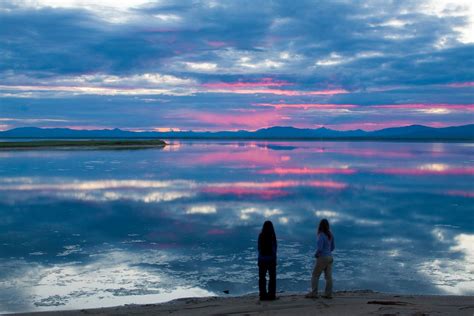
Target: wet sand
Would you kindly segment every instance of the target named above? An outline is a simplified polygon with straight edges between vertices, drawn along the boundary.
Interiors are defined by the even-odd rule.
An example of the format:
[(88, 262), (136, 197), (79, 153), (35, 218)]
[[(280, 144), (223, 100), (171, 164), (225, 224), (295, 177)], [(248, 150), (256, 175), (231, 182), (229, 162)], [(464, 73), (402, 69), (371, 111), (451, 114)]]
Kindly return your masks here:
[(236, 297), (183, 298), (160, 304), (134, 305), (128, 305), (106, 308), (66, 311), (45, 312), (21, 314), (17, 315), (65, 315), (69, 316), (74, 315), (413, 315), (474, 315), (474, 296), (434, 296), (386, 294), (367, 291), (355, 291), (351, 292), (337, 292), (331, 300), (322, 298), (314, 299), (306, 299), (303, 294), (281, 294), (278, 300), (260, 302), (256, 294)]

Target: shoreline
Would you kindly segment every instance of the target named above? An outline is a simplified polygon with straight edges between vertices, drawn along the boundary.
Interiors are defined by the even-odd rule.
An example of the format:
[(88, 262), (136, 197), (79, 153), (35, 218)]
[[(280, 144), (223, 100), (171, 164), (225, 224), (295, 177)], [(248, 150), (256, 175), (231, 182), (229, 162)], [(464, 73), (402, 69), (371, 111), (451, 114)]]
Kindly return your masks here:
[[(474, 138), (470, 137), (462, 138), (438, 138), (434, 137), (430, 138), (423, 137), (419, 138), (387, 137), (382, 138), (378, 137), (213, 137), (191, 136), (186, 137), (180, 136), (166, 136), (159, 139), (164, 139), (180, 141), (251, 141), (274, 142), (371, 142), (406, 143), (474, 143)], [(0, 139), (29, 139), (34, 140), (30, 142), (49, 140), (78, 140), (88, 138), (86, 137), (0, 137)], [(132, 141), (138, 139), (143, 141), (156, 140), (156, 137), (115, 137), (94, 137), (90, 140), (128, 140)]]
[(68, 149), (66, 150), (75, 149), (123, 149), (156, 148), (163, 148), (168, 144), (164, 141), (155, 139), (149, 140), (126, 140), (122, 139), (110, 140), (96, 140), (93, 139), (89, 140), (43, 140), (35, 141), (13, 142), (0, 142), (0, 150), (19, 150), (42, 149)]
[(241, 296), (219, 297), (182, 298), (163, 303), (139, 305), (131, 304), (113, 307), (75, 310), (65, 310), (8, 314), (11, 315), (55, 315), (59, 316), (92, 315), (167, 315), (171, 314), (178, 315), (249, 315), (260, 314), (283, 315), (314, 315), (319, 313), (326, 315), (426, 315), (436, 314), (449, 315), (467, 315), (472, 316), (474, 312), (474, 296), (426, 295), (393, 294), (366, 291), (343, 291), (335, 292), (333, 299), (306, 299), (302, 293), (287, 293), (281, 294), (276, 301), (258, 301), (258, 294), (249, 294)]

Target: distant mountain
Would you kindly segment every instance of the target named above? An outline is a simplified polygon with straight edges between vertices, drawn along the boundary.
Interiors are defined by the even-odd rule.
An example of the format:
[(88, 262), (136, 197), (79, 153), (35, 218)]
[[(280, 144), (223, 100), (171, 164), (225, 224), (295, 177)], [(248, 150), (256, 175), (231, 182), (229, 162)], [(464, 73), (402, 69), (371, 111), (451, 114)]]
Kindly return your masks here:
[(437, 128), (429, 127), (421, 125), (414, 125), (403, 127), (390, 128), (384, 129), (370, 133), (374, 136), (383, 137), (392, 137), (415, 138), (470, 138), (470, 139), (474, 138), (474, 123), (469, 125), (457, 126), (453, 127)]
[(28, 127), (16, 128), (11, 130), (0, 132), (0, 138), (149, 138), (214, 139), (333, 139), (382, 139), (431, 140), (463, 140), (474, 141), (474, 124), (441, 128), (436, 128), (419, 125), (391, 128), (368, 132), (362, 130), (340, 131), (325, 128), (311, 129), (303, 129), (287, 126), (278, 126), (251, 131), (241, 130), (237, 131), (202, 132), (186, 131), (154, 132), (134, 132), (117, 129), (91, 130), (76, 130), (64, 128), (46, 128)]
[(346, 137), (363, 137), (367, 135), (367, 132), (361, 130), (347, 131), (338, 131), (325, 128), (311, 129), (302, 129), (291, 127), (287, 127), (275, 126), (277, 127), (272, 127), (255, 131), (253, 135), (264, 138), (323, 138)]

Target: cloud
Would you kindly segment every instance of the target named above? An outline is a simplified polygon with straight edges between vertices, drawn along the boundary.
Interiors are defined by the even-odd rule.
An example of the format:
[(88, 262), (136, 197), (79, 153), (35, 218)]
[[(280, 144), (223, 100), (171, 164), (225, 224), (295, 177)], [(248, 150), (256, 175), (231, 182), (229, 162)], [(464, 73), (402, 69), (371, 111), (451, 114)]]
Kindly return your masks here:
[(205, 91), (212, 93), (219, 93), (252, 94), (270, 94), (284, 96), (300, 96), (323, 95), (332, 95), (339, 94), (348, 93), (348, 91), (344, 89), (334, 89), (326, 90), (308, 91), (288, 90), (278, 89), (212, 89)]
[(195, 62), (184, 62), (185, 65), (189, 70), (201, 72), (213, 72), (218, 70), (217, 68), (217, 64), (213, 63), (203, 62), (199, 63)]
[[(364, 6), (348, 1), (299, 1), (295, 4), (284, 1), (254, 1), (242, 3), (206, 1), (155, 2), (141, 1), (75, 1), (40, 0), (1, 2), (0, 7), (0, 97), (2, 101), (2, 116), (26, 120), (50, 117), (53, 111), (76, 126), (85, 126), (84, 121), (95, 127), (107, 116), (109, 126), (143, 130), (159, 126), (174, 126), (181, 129), (258, 128), (281, 123), (302, 127), (325, 126), (342, 129), (356, 128), (373, 129), (391, 126), (417, 124), (444, 126), (472, 123), (472, 89), (474, 68), (472, 28), (474, 19), (474, 5), (469, 1), (424, 1), (368, 2)], [(163, 95), (170, 99), (158, 109), (136, 98), (151, 99), (156, 95)], [(241, 114), (258, 106), (272, 108), (281, 112), (267, 111), (252, 115)], [(66, 122), (45, 122), (37, 122), (41, 126), (66, 126)], [(9, 127), (22, 126), (27, 121), (11, 121)], [(95, 104), (86, 104), (84, 96)]]
[(275, 80), (271, 78), (262, 78), (261, 80), (253, 82), (245, 82), (241, 81), (233, 82), (222, 82), (206, 83), (202, 84), (203, 87), (213, 89), (224, 90), (226, 89), (231, 91), (236, 89), (249, 88), (256, 88), (258, 89), (264, 87), (264, 88), (273, 87), (278, 87), (291, 85), (293, 84), (285, 81), (281, 81)]
[(308, 103), (299, 103), (295, 104), (277, 103), (276, 104), (272, 103), (256, 103), (253, 105), (258, 106), (273, 107), (278, 109), (281, 108), (307, 109), (348, 109), (357, 107), (357, 105), (347, 104), (330, 104)]
[(191, 117), (211, 127), (217, 127), (223, 129), (227, 128), (236, 129), (244, 128), (251, 129), (257, 129), (263, 127), (267, 127), (280, 124), (285, 119), (283, 115), (273, 112), (227, 113), (200, 112), (196, 112), (191, 114)]
[(152, 95), (156, 94), (173, 95), (184, 95), (191, 94), (195, 91), (192, 86), (195, 85), (195, 80), (157, 73), (147, 73), (125, 76), (109, 75), (99, 73), (74, 76), (64, 76), (47, 79), (25, 78), (21, 78), (23, 85), (14, 85), (15, 81), (20, 81), (14, 76), (6, 77), (4, 81), (11, 84), (7, 85), (0, 85), (0, 90), (15, 91), (42, 92), (69, 93), (75, 95), (79, 94), (100, 95)]

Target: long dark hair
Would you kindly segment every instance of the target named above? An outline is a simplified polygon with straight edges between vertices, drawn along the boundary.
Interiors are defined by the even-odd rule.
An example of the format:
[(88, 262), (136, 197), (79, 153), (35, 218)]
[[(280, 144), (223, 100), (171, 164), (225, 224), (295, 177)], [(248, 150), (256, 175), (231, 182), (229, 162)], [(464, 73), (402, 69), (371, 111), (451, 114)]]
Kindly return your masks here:
[(273, 225), (271, 221), (265, 221), (262, 228), (259, 238), (260, 245), (261, 251), (264, 254), (270, 254), (272, 253), (273, 245), (276, 245), (276, 236)]
[(323, 233), (325, 233), (329, 240), (333, 239), (332, 238), (332, 234), (330, 230), (330, 226), (328, 220), (326, 219), (322, 219), (319, 224), (318, 230), (318, 234)]

